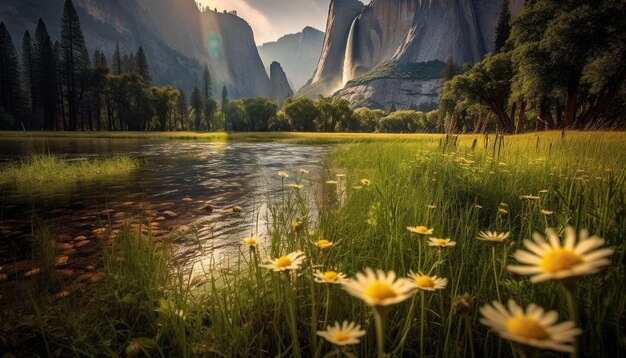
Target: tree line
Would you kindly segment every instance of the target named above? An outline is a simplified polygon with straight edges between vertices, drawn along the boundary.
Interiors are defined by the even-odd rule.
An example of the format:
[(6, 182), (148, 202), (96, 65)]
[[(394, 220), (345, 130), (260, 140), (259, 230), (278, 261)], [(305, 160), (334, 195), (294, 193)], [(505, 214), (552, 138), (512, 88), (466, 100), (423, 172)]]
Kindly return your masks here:
[(626, 91), (624, 87), (626, 76), (626, 4), (623, 0), (586, 1), (570, 0), (561, 1), (543, 0), (527, 0), (521, 13), (511, 18), (508, 8), (509, 1), (505, 0), (500, 11), (496, 37), (496, 50), (474, 65), (465, 67), (465, 72), (461, 74), (448, 73), (440, 97), (440, 111), (447, 131), (483, 131), (489, 126), (496, 126), (499, 130), (512, 133), (528, 130), (539, 130), (561, 128), (623, 128), (626, 118)]

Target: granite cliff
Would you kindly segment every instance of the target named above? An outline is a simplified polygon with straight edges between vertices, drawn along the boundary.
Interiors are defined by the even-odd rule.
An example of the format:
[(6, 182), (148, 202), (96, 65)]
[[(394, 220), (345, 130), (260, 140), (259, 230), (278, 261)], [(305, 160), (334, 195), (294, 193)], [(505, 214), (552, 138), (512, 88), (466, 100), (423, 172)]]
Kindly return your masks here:
[[(359, 104), (382, 108), (392, 105), (398, 108), (416, 107), (421, 108), (434, 107), (440, 86), (439, 75), (447, 59), (451, 56), (457, 65), (479, 61), (488, 52), (493, 50), (498, 13), (502, 0), (435, 0), (431, 1), (407, 0), (373, 0), (366, 6), (356, 0), (333, 0), (330, 5), (325, 40), (321, 56), (311, 83), (300, 90), (298, 94), (314, 97), (320, 94), (343, 97)], [(523, 0), (512, 0), (510, 7), (512, 13), (519, 11), (523, 5)]]
[(300, 89), (311, 77), (315, 69), (319, 59), (324, 39), (324, 33), (311, 27), (305, 27), (301, 32), (286, 35), (273, 42), (266, 43), (258, 47), (259, 53), (263, 62), (266, 66), (275, 61), (279, 62), (284, 70), (293, 89)]
[[(188, 94), (194, 86), (199, 85), (204, 65), (208, 64), (214, 77), (215, 93), (225, 84), (231, 97), (270, 95), (271, 88), (270, 81), (259, 56), (250, 26), (242, 19), (233, 14), (210, 11), (201, 12), (193, 0), (106, 0), (73, 0), (79, 15), (89, 51), (100, 49), (110, 58), (118, 40), (122, 52), (136, 51), (141, 45), (146, 52), (154, 82), (158, 84), (170, 84), (183, 89)], [(33, 34), (38, 19), (43, 18), (53, 39), (59, 39), (64, 0), (9, 0), (0, 2), (0, 20), (6, 23), (19, 52), (24, 31), (28, 30)]]

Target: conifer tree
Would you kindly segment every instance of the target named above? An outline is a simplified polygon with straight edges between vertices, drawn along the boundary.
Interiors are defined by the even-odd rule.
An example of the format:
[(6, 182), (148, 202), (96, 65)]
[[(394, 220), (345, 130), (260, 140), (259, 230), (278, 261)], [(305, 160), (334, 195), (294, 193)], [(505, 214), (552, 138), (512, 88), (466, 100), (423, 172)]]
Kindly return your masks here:
[(122, 60), (119, 46), (119, 42), (117, 40), (116, 44), (115, 49), (112, 60), (112, 71), (114, 75), (121, 75), (122, 71)]
[(449, 57), (443, 70), (442, 69), (441, 77), (444, 82), (449, 80), (452, 79), (455, 75), (455, 66), (452, 57)]
[(203, 75), (203, 83), (202, 81), (203, 86), (202, 90), (203, 90), (202, 94), (204, 99), (212, 98), (212, 77), (207, 64), (206, 66), (205, 64)]
[[(36, 102), (35, 89), (36, 89), (34, 81), (32, 45), (32, 38), (29, 31), (25, 31), (22, 42), (22, 79), (25, 86), (27, 101), (26, 105), (31, 119), (35, 116), (34, 114), (38, 105)], [(28, 123), (28, 127), (31, 128), (30, 123)]]
[(15, 127), (20, 116), (20, 107), (22, 103), (22, 99), (19, 78), (19, 65), (18, 56), (12, 39), (4, 23), (0, 21), (0, 106), (13, 118), (5, 117), (0, 117), (0, 127), (7, 128)]
[(510, 21), (511, 17), (509, 9), (510, 0), (502, 0), (497, 24), (496, 33), (495, 48), (495, 52), (500, 52), (503, 48), (510, 34)]
[(42, 106), (42, 128), (45, 130), (52, 130), (56, 128), (58, 106), (57, 105), (57, 92), (58, 88), (57, 67), (56, 58), (51, 40), (46, 27), (42, 19), (39, 19), (36, 30), (33, 46), (33, 59), (36, 88), (36, 95)]
[(190, 100), (191, 104), (191, 105), (194, 109), (195, 113), (195, 120), (194, 122), (196, 131), (200, 131), (200, 127), (202, 115), (202, 108), (203, 106), (202, 95), (200, 91), (197, 87), (194, 87), (194, 91), (193, 89)]
[(146, 56), (143, 47), (140, 46), (137, 51), (135, 58), (136, 64), (136, 68), (139, 75), (143, 78), (145, 82), (149, 83), (152, 81)]
[(227, 106), (229, 102), (228, 93), (226, 86), (224, 85), (222, 89), (221, 108), (223, 112)]
[(79, 94), (79, 76), (89, 67), (89, 56), (85, 45), (85, 41), (80, 24), (80, 21), (72, 0), (66, 0), (61, 25), (61, 48), (63, 64), (63, 78), (64, 84), (67, 89), (65, 93), (68, 105), (69, 130), (76, 130), (78, 126), (78, 115), (80, 102), (78, 104)]

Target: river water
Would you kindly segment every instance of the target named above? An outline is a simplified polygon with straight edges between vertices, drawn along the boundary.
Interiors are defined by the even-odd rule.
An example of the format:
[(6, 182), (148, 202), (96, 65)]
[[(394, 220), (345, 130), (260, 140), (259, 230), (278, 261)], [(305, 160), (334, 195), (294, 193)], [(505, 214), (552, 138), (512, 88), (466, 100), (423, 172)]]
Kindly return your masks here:
[[(244, 236), (264, 233), (264, 199), (281, 194), (282, 186), (278, 171), (290, 172), (285, 184), (298, 178), (309, 183), (319, 183), (322, 175), (324, 158), (329, 148), (325, 146), (312, 146), (275, 143), (241, 143), (237, 142), (209, 143), (194, 141), (166, 141), (127, 139), (15, 139), (0, 140), (0, 165), (37, 153), (51, 153), (72, 161), (121, 153), (125, 153), (140, 160), (140, 167), (131, 174), (66, 185), (41, 185), (26, 189), (7, 186), (0, 187), (0, 263), (9, 279), (22, 277), (34, 267), (33, 231), (42, 226), (50, 229), (56, 239), (58, 255), (69, 257), (68, 263), (59, 265), (64, 270), (83, 272), (82, 267), (94, 261), (91, 256), (99, 254), (97, 242), (104, 236), (111, 238), (124, 222), (149, 227), (157, 235), (168, 235), (174, 230), (187, 230), (192, 227), (194, 242), (178, 244), (178, 255), (191, 262), (206, 260), (207, 255), (214, 257), (238, 251), (239, 243)], [(299, 169), (307, 169), (306, 178), (300, 178)], [(240, 213), (232, 212), (235, 204), (243, 209)], [(210, 213), (206, 208), (207, 204), (214, 208)]]

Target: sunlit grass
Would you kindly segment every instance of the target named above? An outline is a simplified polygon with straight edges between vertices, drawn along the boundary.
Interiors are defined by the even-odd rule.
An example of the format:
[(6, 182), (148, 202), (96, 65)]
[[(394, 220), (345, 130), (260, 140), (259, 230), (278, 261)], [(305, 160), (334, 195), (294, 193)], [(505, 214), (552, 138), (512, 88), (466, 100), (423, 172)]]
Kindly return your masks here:
[(114, 175), (126, 174), (134, 170), (138, 167), (138, 161), (127, 155), (118, 154), (106, 158), (89, 160), (67, 161), (52, 155), (34, 155), (15, 163), (11, 163), (4, 166), (0, 166), (0, 184), (15, 184), (19, 186), (35, 185), (40, 184), (60, 184), (91, 180)]
[[(350, 134), (332, 152), (323, 178), (319, 184), (294, 167), (266, 180), (282, 181), (284, 194), (268, 199), (268, 236), (254, 238), (254, 246), (243, 239), (235, 263), (207, 267), (205, 280), (193, 280), (169, 254), (169, 246), (123, 232), (105, 256), (106, 280), (84, 296), (94, 297), (91, 305), (78, 304), (73, 300), (42, 304), (43, 317), (56, 323), (56, 329), (39, 327), (51, 344), (77, 348), (75, 354), (125, 354), (131, 349), (158, 356), (323, 356), (331, 354), (367, 357), (384, 354), (392, 356), (511, 356), (521, 341), (521, 352), (529, 353), (525, 339), (543, 338), (549, 325), (532, 321), (538, 317), (535, 305), (558, 312), (558, 322), (572, 321), (583, 331), (567, 330), (567, 350), (578, 347), (578, 356), (619, 356), (626, 348), (624, 326), (626, 299), (624, 256), (626, 248), (626, 135), (616, 132), (593, 133), (577, 132), (554, 132), (497, 138), (467, 135), (446, 140), (440, 135), (383, 136)], [(577, 233), (584, 229), (604, 239), (601, 247), (615, 249), (599, 272), (590, 270), (573, 282), (553, 280), (533, 283), (529, 277), (514, 274), (506, 267), (519, 264), (517, 250), (526, 248), (524, 241), (552, 226), (562, 238), (568, 225)], [(488, 325), (482, 324), (479, 309), (495, 301), (505, 303), (512, 298), (531, 317), (513, 320), (508, 330), (516, 334), (515, 344), (499, 338), (503, 331), (489, 332), (489, 327), (498, 326), (498, 315), (490, 314)], [(360, 326), (365, 332), (353, 346), (336, 344), (351, 337), (338, 335), (329, 340), (318, 334), (334, 323), (346, 320)], [(377, 283), (372, 277), (362, 279), (363, 287), (346, 291), (344, 282), (369, 269), (382, 270)], [(414, 281), (417, 289), (382, 284), (393, 272), (404, 286)], [(430, 246), (428, 237), (449, 238), (455, 246)], [(281, 134), (296, 140), (318, 139), (319, 134)], [(341, 273), (339, 285), (325, 282), (323, 273)], [(72, 315), (58, 316), (59, 307), (74, 307)], [(540, 345), (533, 341), (535, 348), (564, 348), (547, 341)], [(559, 268), (577, 263), (570, 258), (558, 262)], [(296, 182), (304, 187), (294, 190), (288, 185)], [(195, 287), (191, 282), (206, 282)]]

